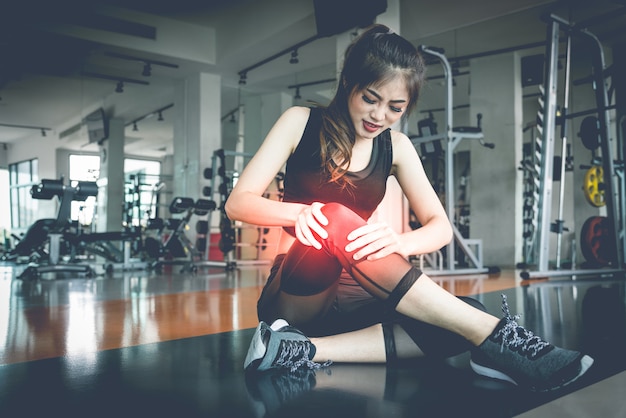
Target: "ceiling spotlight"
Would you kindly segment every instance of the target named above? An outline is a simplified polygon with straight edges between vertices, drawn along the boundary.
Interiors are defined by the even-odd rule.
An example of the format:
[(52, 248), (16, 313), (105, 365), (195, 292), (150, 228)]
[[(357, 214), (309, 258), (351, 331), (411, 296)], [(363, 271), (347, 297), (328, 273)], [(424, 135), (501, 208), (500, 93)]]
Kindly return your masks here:
[(138, 131), (137, 123), (135, 122), (133, 122), (133, 131)]
[(163, 121), (164, 119), (162, 115), (162, 111), (159, 111), (158, 114), (158, 119), (156, 120), (160, 121)]
[(291, 53), (290, 64), (295, 64), (299, 63), (298, 54), (298, 53), (297, 49), (294, 49)]
[(231, 123), (235, 123), (236, 122), (235, 115), (234, 113), (231, 113), (230, 120)]
[(142, 76), (151, 76), (151, 74), (152, 68), (150, 63), (148, 62), (147, 61), (144, 65), (142, 73)]
[(46, 133), (45, 129), (42, 128), (41, 131), (41, 135), (42, 137), (46, 137)]
[(239, 82), (240, 85), (245, 85), (247, 80), (247, 74), (245, 73), (240, 73), (240, 77)]
[(299, 86), (297, 89), (296, 87), (296, 92), (294, 98), (297, 99), (301, 99), (300, 90)]
[(115, 92), (118, 93), (123, 93), (124, 91), (124, 83), (122, 81), (118, 81), (116, 87)]

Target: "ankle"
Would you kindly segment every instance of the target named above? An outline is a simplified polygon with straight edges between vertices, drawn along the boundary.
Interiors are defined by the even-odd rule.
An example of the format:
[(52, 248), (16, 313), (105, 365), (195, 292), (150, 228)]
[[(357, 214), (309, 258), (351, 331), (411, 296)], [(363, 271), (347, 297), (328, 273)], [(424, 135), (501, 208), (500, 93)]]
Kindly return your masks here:
[(492, 335), (502, 321), (496, 317), (489, 315), (490, 316), (481, 322), (481, 326), (473, 336), (468, 339), (471, 343), (478, 347), (479, 346)]

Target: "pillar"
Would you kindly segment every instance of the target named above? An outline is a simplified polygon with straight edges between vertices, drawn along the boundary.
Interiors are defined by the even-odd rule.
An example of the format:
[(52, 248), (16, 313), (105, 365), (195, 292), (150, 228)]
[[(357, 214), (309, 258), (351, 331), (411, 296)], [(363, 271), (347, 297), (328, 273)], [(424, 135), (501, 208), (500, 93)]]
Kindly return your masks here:
[(124, 121), (118, 118), (113, 118), (109, 120), (109, 137), (100, 146), (100, 176), (98, 182), (99, 189), (98, 190), (96, 214), (97, 214), (96, 228), (97, 232), (113, 232), (122, 230), (124, 195), (124, 131), (125, 125)]
[(522, 172), (517, 170), (522, 154), (523, 113), (522, 106), (521, 63), (517, 53), (509, 53), (475, 59), (470, 62), (471, 77), (470, 84), (470, 119), (474, 121), (478, 113), (483, 114), (482, 125), (485, 141), (495, 144), (495, 149), (484, 148), (476, 140), (470, 140), (470, 234), (472, 238), (483, 239), (484, 264), (505, 267), (514, 266), (516, 262), (522, 258), (523, 229), (522, 218)]
[(204, 168), (210, 167), (213, 152), (221, 147), (221, 77), (217, 74), (199, 73), (190, 76), (177, 86), (174, 109), (175, 119), (174, 124), (173, 197), (180, 196), (190, 197), (194, 199), (200, 198), (202, 188), (205, 184), (203, 177)]
[[(222, 147), (221, 134), (221, 78), (218, 74), (198, 73), (190, 76), (177, 85), (175, 96), (174, 118), (173, 158), (172, 162), (173, 168), (172, 194), (168, 196), (170, 201), (164, 203), (168, 205), (174, 197), (189, 197), (195, 200), (201, 197), (211, 199), (202, 195), (202, 188), (211, 183), (203, 177), (204, 169), (211, 167), (213, 152)], [(193, 244), (196, 240), (195, 224), (185, 233)], [(169, 216), (169, 213), (163, 215)]]

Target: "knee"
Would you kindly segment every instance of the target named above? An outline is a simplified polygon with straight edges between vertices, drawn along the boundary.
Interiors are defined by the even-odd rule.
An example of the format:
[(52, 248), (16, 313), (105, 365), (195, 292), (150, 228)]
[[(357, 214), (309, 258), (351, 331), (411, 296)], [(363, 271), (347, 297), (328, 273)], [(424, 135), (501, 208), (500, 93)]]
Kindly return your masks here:
[(322, 213), (330, 219), (335, 219), (341, 217), (341, 218), (346, 217), (355, 217), (360, 218), (356, 213), (346, 206), (342, 204), (334, 202), (330, 202), (325, 204), (322, 208)]
[(360, 226), (364, 225), (367, 222), (363, 219), (355, 212), (346, 206), (339, 203), (332, 202), (326, 204), (321, 208), (322, 212), (328, 219), (329, 223), (326, 228), (329, 233), (350, 232)]

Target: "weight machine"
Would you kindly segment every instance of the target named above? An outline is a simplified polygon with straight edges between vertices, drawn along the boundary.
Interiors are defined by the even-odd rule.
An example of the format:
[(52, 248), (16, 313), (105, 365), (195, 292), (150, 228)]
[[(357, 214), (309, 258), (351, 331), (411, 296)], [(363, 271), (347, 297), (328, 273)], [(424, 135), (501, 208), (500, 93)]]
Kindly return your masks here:
[[(425, 259), (436, 269), (426, 271), (430, 275), (448, 275), (489, 273), (497, 271), (497, 268), (483, 266), (482, 239), (471, 239), (464, 237), (458, 228), (454, 219), (455, 207), (454, 153), (456, 148), (462, 141), (467, 139), (478, 140), (480, 144), (488, 148), (494, 148), (494, 144), (486, 143), (480, 125), (481, 115), (478, 115), (478, 125), (474, 127), (453, 127), (453, 84), (451, 67), (442, 49), (424, 46), (419, 46), (420, 52), (436, 57), (441, 63), (443, 67), (446, 85), (445, 120), (445, 132), (441, 134), (430, 132), (423, 136), (411, 137), (411, 141), (415, 147), (443, 142), (442, 150), (445, 156), (445, 198), (446, 210), (453, 229), (454, 239), (447, 245), (445, 253), (446, 263), (444, 269), (443, 253), (437, 252), (420, 256), (420, 268), (423, 268)], [(471, 263), (472, 267), (460, 268), (457, 265), (455, 244), (459, 247)]]
[(196, 272), (198, 267), (225, 267), (226, 263), (203, 260), (203, 251), (197, 248), (186, 235), (185, 231), (189, 225), (192, 216), (204, 216), (216, 209), (215, 201), (200, 199), (194, 200), (188, 197), (175, 197), (169, 207), (170, 214), (183, 214), (182, 218), (171, 218), (165, 221), (159, 228), (159, 236), (167, 229), (167, 236), (162, 244), (156, 239), (151, 237), (145, 238), (149, 251), (156, 260), (150, 267), (160, 271), (164, 266), (182, 265), (181, 273), (188, 272)]
[(30, 193), (33, 198), (49, 200), (58, 197), (60, 204), (56, 219), (40, 219), (30, 226), (23, 237), (9, 254), (9, 259), (25, 256), (38, 260), (30, 264), (17, 278), (24, 279), (30, 279), (37, 278), (46, 273), (76, 273), (91, 277), (94, 273), (88, 264), (60, 262), (61, 256), (68, 252), (65, 238), (69, 233), (72, 201), (84, 201), (90, 196), (97, 196), (98, 188), (96, 182), (79, 181), (76, 186), (65, 185), (62, 178), (58, 180), (44, 179), (39, 184), (32, 187)]
[[(550, 15), (548, 20), (545, 79), (540, 91), (541, 95), (540, 100), (541, 108), (538, 115), (538, 128), (540, 135), (534, 142), (535, 166), (531, 168), (535, 178), (532, 249), (534, 258), (537, 262), (536, 271), (521, 271), (521, 278), (528, 279), (556, 276), (605, 275), (623, 272), (624, 254), (624, 230), (625, 206), (621, 200), (619, 190), (624, 188), (623, 181), (616, 169), (608, 131), (609, 125), (609, 108), (607, 88), (605, 82), (605, 63), (602, 45), (596, 36), (585, 29), (576, 27), (558, 16)], [(578, 36), (589, 42), (593, 49), (592, 64), (592, 74), (598, 118), (598, 132), (602, 155), (602, 162), (605, 179), (604, 188), (608, 218), (612, 220), (608, 233), (611, 247), (615, 248), (615, 258), (612, 269), (560, 269), (561, 235), (563, 231), (562, 211), (563, 203), (563, 176), (561, 176), (561, 184), (559, 200), (559, 218), (551, 225), (553, 169), (555, 138), (555, 132), (557, 125), (557, 78), (559, 58), (559, 37), (562, 30), (567, 34), (565, 101), (564, 111), (561, 120), (564, 127), (567, 114), (569, 86), (570, 42), (573, 35)], [(549, 232), (557, 232), (557, 258), (556, 269), (549, 269)], [(566, 149), (567, 137), (563, 126), (562, 137), (562, 150)], [(563, 174), (565, 162), (565, 152), (562, 153), (561, 175)], [(618, 187), (617, 182), (623, 183)]]
[[(224, 264), (227, 269), (232, 269), (242, 265), (250, 265), (269, 264), (269, 260), (240, 260), (235, 258), (235, 248), (238, 246), (237, 239), (238, 228), (240, 231), (242, 227), (234, 223), (228, 218), (225, 212), (225, 203), (232, 189), (236, 183), (237, 171), (233, 172), (231, 179), (227, 174), (226, 161), (226, 157), (234, 157), (236, 167), (243, 167), (243, 159), (252, 157), (254, 155), (243, 152), (218, 149), (213, 153), (212, 160), (212, 167), (205, 170), (204, 177), (210, 180), (210, 185), (203, 190), (203, 195), (208, 196), (212, 198), (216, 191), (219, 195), (219, 204), (216, 205), (219, 212), (219, 225), (220, 237), (218, 246), (220, 250), (224, 255)], [(208, 216), (208, 224), (207, 233), (213, 225), (213, 210)], [(205, 255), (205, 259), (208, 260), (210, 247), (207, 239)], [(260, 234), (267, 228), (258, 228)], [(223, 263), (221, 262), (208, 261), (208, 263)]]
[(35, 279), (46, 273), (74, 273), (88, 277), (95, 275), (92, 265), (80, 261), (85, 255), (101, 257), (105, 260), (103, 267), (106, 272), (110, 273), (115, 269), (144, 269), (148, 264), (131, 256), (132, 243), (141, 242), (141, 229), (132, 227), (121, 231), (92, 233), (85, 231), (81, 225), (71, 219), (71, 201), (84, 201), (91, 196), (98, 196), (98, 187), (96, 182), (78, 181), (75, 186), (63, 184), (63, 180), (43, 179), (39, 184), (31, 187), (31, 196), (35, 199), (51, 200), (56, 196), (60, 203), (56, 219), (39, 219), (29, 227), (25, 234), (15, 247), (4, 259), (17, 260), (21, 257), (28, 257), (31, 261), (30, 265), (17, 277), (21, 279)]

